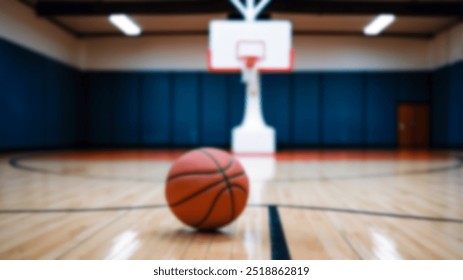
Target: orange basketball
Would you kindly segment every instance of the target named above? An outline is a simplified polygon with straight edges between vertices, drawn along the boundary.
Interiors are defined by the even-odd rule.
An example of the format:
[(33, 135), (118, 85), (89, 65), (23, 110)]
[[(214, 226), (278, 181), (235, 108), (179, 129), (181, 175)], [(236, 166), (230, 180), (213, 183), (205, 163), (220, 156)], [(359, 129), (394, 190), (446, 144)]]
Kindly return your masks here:
[(170, 208), (177, 218), (186, 224), (193, 227), (204, 230), (216, 229), (228, 224), (237, 218), (245, 208), (248, 195), (249, 185), (248, 179), (243, 168), (239, 162), (229, 154), (221, 150), (209, 148), (204, 148), (191, 151), (183, 155), (174, 163), (169, 172), (166, 184), (166, 198)]

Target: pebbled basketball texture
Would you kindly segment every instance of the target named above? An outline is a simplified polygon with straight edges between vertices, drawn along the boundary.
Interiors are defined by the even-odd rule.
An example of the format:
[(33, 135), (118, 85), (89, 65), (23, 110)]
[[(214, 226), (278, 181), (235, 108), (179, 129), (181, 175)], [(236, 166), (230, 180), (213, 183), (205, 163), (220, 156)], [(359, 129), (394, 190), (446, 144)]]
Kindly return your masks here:
[(241, 164), (227, 152), (221, 150), (210, 148), (205, 148), (190, 151), (179, 158), (173, 165), (168, 174), (165, 193), (168, 204), (175, 216), (184, 223), (190, 226), (203, 230), (212, 230), (227, 225), (238, 217), (245, 208), (248, 196), (249, 188), (249, 183), (248, 178)]

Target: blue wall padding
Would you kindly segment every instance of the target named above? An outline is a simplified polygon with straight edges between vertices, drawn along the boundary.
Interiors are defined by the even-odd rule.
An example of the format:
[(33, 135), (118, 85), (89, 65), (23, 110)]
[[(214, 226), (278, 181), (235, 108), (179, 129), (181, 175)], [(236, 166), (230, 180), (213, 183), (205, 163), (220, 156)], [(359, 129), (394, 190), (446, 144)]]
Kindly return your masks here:
[(237, 74), (233, 74), (231, 75), (227, 75), (227, 86), (228, 102), (227, 106), (229, 111), (229, 133), (227, 138), (229, 142), (231, 135), (230, 130), (242, 123), (244, 114), (245, 92), (245, 88), (241, 80), (241, 75)]
[(444, 67), (436, 70), (432, 75), (432, 112), (431, 116), (432, 120), (431, 133), (433, 146), (440, 148), (459, 148), (463, 147), (463, 61), (450, 66)]
[(398, 100), (402, 102), (424, 102), (429, 101), (430, 93), (430, 87), (431, 85), (430, 80), (430, 76), (428, 72), (399, 72), (398, 87)]
[(289, 145), (292, 143), (291, 130), (292, 124), (291, 120), (292, 104), (292, 80), (290, 75), (286, 74), (270, 74), (262, 76), (262, 92), (266, 92), (262, 96), (263, 109), (265, 121), (272, 126), (273, 126), (276, 131), (277, 143), (281, 145)]
[(77, 97), (79, 90), (78, 76), (75, 71), (70, 68), (51, 61), (47, 61), (46, 66), (46, 71), (45, 90), (46, 94), (45, 103), (45, 109), (46, 113), (45, 118), (46, 123), (45, 144), (50, 147), (63, 146), (69, 146), (74, 144), (76, 140), (76, 132), (77, 118), (76, 109)]
[(368, 147), (393, 147), (396, 143), (397, 136), (396, 123), (397, 116), (396, 111), (397, 103), (396, 99), (398, 83), (397, 80), (398, 75), (391, 73), (369, 73), (365, 75), (366, 82), (365, 87), (366, 94), (365, 95), (365, 142)]
[(161, 73), (154, 74), (142, 74), (141, 79), (140, 118), (141, 116), (140, 125), (141, 135), (140, 144), (148, 146), (167, 146), (170, 144), (172, 137), (171, 133), (172, 119), (171, 113), (172, 103), (172, 96), (171, 92), (172, 88), (172, 80), (173, 80), (169, 74)]
[[(166, 147), (220, 146), (230, 147), (231, 129), (242, 122), (244, 110), (244, 87), (239, 74), (216, 74), (197, 71), (183, 72), (141, 71), (121, 72), (82, 72), (0, 39), (0, 149), (50, 148), (59, 147), (108, 147), (143, 146)], [(397, 105), (402, 102), (431, 104), (431, 146), (438, 148), (463, 148), (463, 61), (432, 71), (348, 72), (297, 72), (290, 74), (263, 74), (261, 80), (263, 109), (266, 122), (276, 129), (279, 147), (397, 147)]]
[(173, 135), (172, 144), (175, 146), (195, 146), (200, 145), (200, 134), (199, 136), (200, 120), (199, 116), (200, 112), (199, 104), (200, 106), (200, 89), (199, 74), (193, 73), (175, 73), (173, 76), (173, 89), (172, 93), (173, 101), (172, 107), (173, 123), (172, 122)]
[(228, 107), (227, 80), (225, 75), (217, 75), (201, 74), (201, 94), (200, 98), (201, 103), (199, 104), (200, 110), (199, 109), (200, 119), (200, 137), (202, 145), (211, 146), (224, 146), (228, 144), (229, 140), (229, 130), (228, 117), (230, 108)]
[(114, 98), (113, 90), (114, 76), (113, 74), (90, 74), (86, 76), (86, 87), (88, 118), (88, 131), (86, 132), (86, 136), (90, 145), (101, 146), (110, 146), (113, 144), (115, 135), (113, 123), (114, 117), (114, 108), (113, 104)]
[(59, 147), (68, 147), (75, 144), (75, 115), (76, 109), (75, 104), (76, 92), (78, 88), (79, 72), (67, 66), (0, 39), (0, 149), (17, 149)]
[(329, 73), (322, 76), (322, 100), (321, 104), (322, 114), (322, 118), (321, 122), (322, 128), (322, 144), (328, 146), (359, 146), (363, 144), (364, 125), (362, 118), (364, 114), (363, 99), (364, 99), (363, 78), (363, 74), (355, 73)]
[(432, 109), (431, 120), (431, 141), (435, 147), (445, 148), (449, 146), (449, 117), (448, 110), (451, 106), (450, 101), (450, 87), (451, 83), (450, 76), (450, 68), (440, 68), (433, 73), (432, 78), (432, 104), (431, 111)]
[(449, 123), (448, 140), (448, 147), (463, 147), (463, 62), (460, 62), (452, 67), (450, 71), (450, 90), (448, 116)]
[(142, 129), (140, 123), (140, 116), (139, 112), (140, 108), (140, 93), (139, 76), (131, 73), (117, 73), (114, 77), (112, 96), (113, 114), (113, 120), (112, 124), (114, 133), (113, 138), (113, 144), (116, 146), (131, 146), (138, 145), (140, 142)]
[(293, 87), (292, 108), (291, 114), (292, 132), (292, 141), (295, 146), (316, 146), (321, 144), (321, 137), (320, 130), (321, 126), (320, 121), (321, 117), (320, 115), (322, 111), (320, 107), (321, 95), (320, 74), (306, 73), (294, 73)]

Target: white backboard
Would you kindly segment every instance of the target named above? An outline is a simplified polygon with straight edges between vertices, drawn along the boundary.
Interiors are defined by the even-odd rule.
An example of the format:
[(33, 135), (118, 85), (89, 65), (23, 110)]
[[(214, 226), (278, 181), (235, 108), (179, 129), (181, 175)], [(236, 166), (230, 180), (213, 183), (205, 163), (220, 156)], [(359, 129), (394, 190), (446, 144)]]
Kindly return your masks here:
[(209, 25), (209, 37), (208, 66), (210, 71), (225, 72), (241, 71), (246, 62), (244, 59), (250, 56), (259, 58), (257, 65), (258, 70), (264, 72), (281, 72), (292, 71), (294, 64), (294, 52), (292, 48), (292, 27), (290, 21), (280, 20), (245, 21), (239, 20), (212, 20)]

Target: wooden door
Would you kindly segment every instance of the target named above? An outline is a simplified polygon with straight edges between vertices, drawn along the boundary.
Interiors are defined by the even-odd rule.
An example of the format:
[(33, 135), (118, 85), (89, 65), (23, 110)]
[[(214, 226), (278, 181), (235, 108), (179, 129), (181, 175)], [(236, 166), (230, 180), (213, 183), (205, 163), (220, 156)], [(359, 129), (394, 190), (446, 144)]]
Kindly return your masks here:
[(400, 148), (427, 148), (429, 145), (429, 109), (428, 105), (424, 104), (400, 104), (398, 110), (398, 142)]

